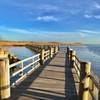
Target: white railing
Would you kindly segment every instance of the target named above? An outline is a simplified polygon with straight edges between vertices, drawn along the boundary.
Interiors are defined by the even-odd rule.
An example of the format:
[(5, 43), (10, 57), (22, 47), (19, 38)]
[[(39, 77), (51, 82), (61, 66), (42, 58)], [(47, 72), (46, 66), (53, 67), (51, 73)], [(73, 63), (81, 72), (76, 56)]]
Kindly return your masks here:
[[(36, 54), (38, 55), (35, 55), (31, 57), (25, 59), (17, 62), (13, 64), (9, 65), (9, 67), (10, 69), (15, 67), (17, 70), (10, 74), (12, 75), (10, 77), (11, 79), (14, 78), (13, 82), (12, 80), (12, 85), (14, 85), (18, 83), (20, 81), (26, 76), (34, 70), (39, 67), (40, 63), (39, 65), (40, 57), (39, 59), (40, 54)], [(14, 77), (18, 76), (17, 77), (17, 78)]]
[(42, 56), (44, 57), (42, 58), (40, 57), (40, 54), (42, 53), (40, 53), (31, 57), (25, 59), (17, 62), (10, 65), (9, 64), (9, 68), (11, 72), (10, 73), (11, 85), (15, 85), (19, 82), (30, 73), (36, 69), (37, 68), (38, 68), (41, 63), (41, 61), (44, 63), (46, 61), (50, 58), (50, 55), (54, 55), (55, 54), (54, 49), (50, 52), (50, 50), (46, 50), (46, 52), (44, 49), (43, 54), (44, 55), (41, 55)]
[[(54, 57), (53, 56), (58, 52), (57, 46), (56, 48), (52, 47), (50, 47), (50, 50), (46, 50), (41, 48), (39, 51), (39, 54), (36, 55), (25, 59), (14, 63), (10, 65), (9, 66), (8, 52), (3, 51), (5, 50), (0, 50), (0, 58), (1, 56), (0, 60), (1, 58), (0, 63), (0, 93), (3, 93), (0, 96), (0, 100), (3, 99), (3, 100), (9, 98), (10, 96), (10, 87), (12, 87), (14, 85), (19, 84), (19, 82), (22, 82), (27, 76), (28, 75), (30, 74), (41, 65), (41, 67), (45, 64), (45, 60), (46, 62), (50, 57), (50, 59)], [(8, 88), (5, 88), (6, 87)]]

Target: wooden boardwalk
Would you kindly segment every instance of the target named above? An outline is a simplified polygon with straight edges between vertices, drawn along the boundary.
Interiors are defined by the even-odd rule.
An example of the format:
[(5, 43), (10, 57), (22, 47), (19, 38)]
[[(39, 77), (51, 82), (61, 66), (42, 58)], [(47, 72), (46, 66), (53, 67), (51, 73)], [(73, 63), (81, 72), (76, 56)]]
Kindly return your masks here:
[[(40, 67), (30, 75), (23, 81), (14, 88), (12, 88), (11, 93), (11, 100), (77, 100), (77, 94), (75, 86), (74, 80), (76, 80), (75, 73), (75, 71), (71, 68), (68, 66), (67, 66), (65, 58), (65, 54), (60, 52), (52, 60), (47, 62), (45, 66), (42, 66)], [(75, 81), (76, 83), (78, 82), (76, 81)]]

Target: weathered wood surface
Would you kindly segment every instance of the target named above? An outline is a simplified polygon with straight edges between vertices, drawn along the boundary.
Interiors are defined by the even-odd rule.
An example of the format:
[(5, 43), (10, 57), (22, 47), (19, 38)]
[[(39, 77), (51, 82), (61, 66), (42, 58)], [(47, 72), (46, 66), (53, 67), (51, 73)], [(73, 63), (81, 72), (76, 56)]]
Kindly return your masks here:
[[(39, 68), (34, 72), (30, 75), (22, 82), (14, 88), (13, 87), (11, 93), (12, 95), (10, 99), (13, 100), (77, 100), (77, 94), (74, 81), (74, 79), (76, 79), (75, 75), (75, 73), (71, 67), (65, 65), (68, 65), (64, 63), (66, 62), (65, 59), (65, 54), (63, 53), (58, 53), (54, 59), (52, 59), (49, 63), (48, 61), (46, 65)], [(76, 83), (77, 81), (75, 80), (75, 81)]]

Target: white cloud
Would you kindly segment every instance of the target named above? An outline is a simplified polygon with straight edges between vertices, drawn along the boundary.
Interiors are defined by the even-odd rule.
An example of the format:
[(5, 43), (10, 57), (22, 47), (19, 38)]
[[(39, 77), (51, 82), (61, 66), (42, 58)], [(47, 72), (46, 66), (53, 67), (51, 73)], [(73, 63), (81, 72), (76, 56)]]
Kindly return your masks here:
[(99, 5), (96, 1), (94, 4), (94, 6), (98, 9), (100, 9), (100, 3)]
[(95, 15), (94, 18), (96, 19), (100, 19), (100, 15)]
[(77, 31), (79, 32), (63, 32), (49, 31), (35, 31), (31, 29), (30, 30), (18, 28), (14, 28), (10, 27), (0, 26), (0, 30), (2, 30), (3, 32), (3, 30), (8, 33), (9, 31), (9, 35), (11, 33), (15, 34), (19, 34), (19, 35), (23, 34), (24, 35), (32, 36), (35, 37), (33, 36), (37, 37), (41, 37), (54, 38), (52, 39), (57, 38), (61, 39), (60, 38), (62, 39), (67, 37), (74, 38), (78, 38), (76, 37), (82, 38), (86, 36), (81, 32)]
[(99, 19), (100, 19), (100, 15), (96, 15), (90, 14), (92, 15), (85, 14), (84, 17), (88, 19), (90, 18)]
[(92, 15), (85, 14), (84, 17), (87, 18), (92, 18)]
[(39, 21), (43, 21), (47, 22), (52, 21), (58, 21), (58, 19), (56, 17), (52, 16), (41, 16), (37, 17), (38, 22)]
[(42, 5), (38, 8), (36, 8), (44, 11), (58, 11), (59, 9), (59, 7), (54, 5), (51, 5), (47, 4), (49, 5), (46, 4)]
[(80, 32), (91, 33), (95, 32), (96, 31), (88, 30), (79, 30)]
[(14, 33), (19, 34), (32, 35), (36, 35), (38, 34), (34, 32), (26, 29), (16, 28), (3, 26), (0, 26), (0, 30), (2, 31)]
[(79, 34), (82, 38), (90, 36), (88, 34), (80, 32)]
[(100, 33), (100, 31), (93, 30), (81, 29), (83, 30), (78, 30), (79, 33), (82, 38), (92, 38), (99, 37)]
[(95, 19), (100, 19), (100, 18), (99, 14), (98, 16), (100, 8), (100, 4), (97, 2), (93, 0), (94, 1), (92, 1), (90, 6), (86, 7), (86, 9), (83, 13), (84, 15), (83, 16), (88, 19), (92, 18)]
[[(9, 35), (12, 35), (13, 32), (13, 36), (15, 33), (17, 37), (17, 34), (19, 38), (17, 39), (20, 40), (28, 40), (33, 41), (31, 40), (38, 41), (36, 40), (43, 41), (49, 41), (47, 40), (52, 41), (57, 41), (55, 40), (60, 41), (81, 41), (85, 40), (88, 41), (85, 39), (92, 38), (99, 35), (99, 32), (90, 30), (84, 30), (86, 29), (80, 30), (79, 30), (71, 32), (65, 32), (61, 31), (63, 32), (50, 31), (52, 32), (48, 31), (38, 31), (40, 30), (35, 31), (31, 29), (24, 29), (18, 28), (4, 27), (0, 27), (0, 31), (1, 29), (5, 31), (1, 31), (0, 35), (9, 40)], [(6, 35), (2, 34), (4, 33), (8, 33)], [(12, 38), (15, 39), (16, 39), (16, 37)], [(96, 32), (95, 33), (95, 34), (92, 33)], [(22, 36), (24, 37), (21, 37)]]
[(83, 29), (84, 30), (79, 30), (79, 32), (86, 34), (91, 35), (98, 34), (96, 35), (100, 34), (100, 32), (98, 31), (93, 30), (89, 30)]
[(32, 32), (27, 30), (23, 29), (12, 28), (8, 28), (7, 30), (13, 32), (25, 34), (34, 34)]

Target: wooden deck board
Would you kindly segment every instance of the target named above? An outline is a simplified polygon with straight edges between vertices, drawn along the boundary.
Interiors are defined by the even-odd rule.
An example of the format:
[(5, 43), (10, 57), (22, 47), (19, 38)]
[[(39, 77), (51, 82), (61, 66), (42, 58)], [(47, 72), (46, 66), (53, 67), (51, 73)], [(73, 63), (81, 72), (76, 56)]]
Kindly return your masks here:
[[(52, 59), (52, 61), (45, 66), (43, 67), (38, 68), (37, 70), (30, 75), (22, 82), (14, 88), (12, 88), (11, 95), (12, 93), (11, 100), (74, 100), (76, 99), (71, 99), (71, 96), (74, 97), (76, 96), (76, 91), (75, 86), (71, 86), (73, 87), (70, 86), (75, 84), (71, 82), (75, 81), (74, 80), (73, 76), (71, 72), (71, 70), (68, 66), (68, 69), (65, 63), (65, 54), (63, 53), (58, 53), (54, 59)], [(72, 96), (73, 95), (75, 96)]]

